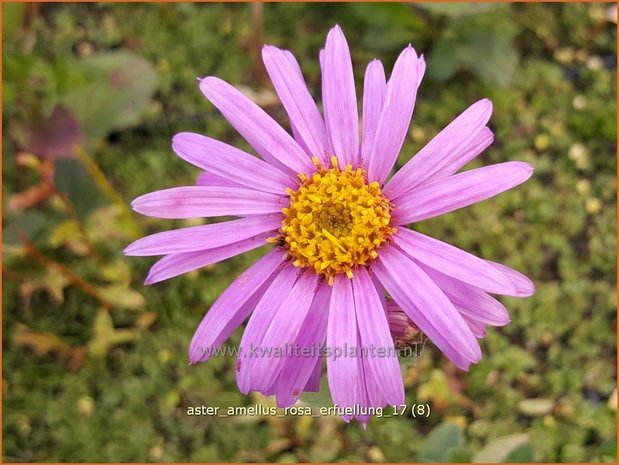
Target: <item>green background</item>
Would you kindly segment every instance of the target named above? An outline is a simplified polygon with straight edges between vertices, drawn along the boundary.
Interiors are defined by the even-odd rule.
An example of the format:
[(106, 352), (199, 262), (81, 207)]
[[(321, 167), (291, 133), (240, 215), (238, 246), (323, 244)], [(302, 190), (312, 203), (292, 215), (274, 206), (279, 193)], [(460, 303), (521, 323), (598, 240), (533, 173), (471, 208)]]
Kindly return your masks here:
[[(40, 8), (3, 4), (3, 461), (603, 461), (616, 461), (616, 28), (612, 4), (521, 4), (505, 5), (301, 4), (45, 4)], [(372, 419), (367, 430), (338, 418), (188, 417), (187, 406), (273, 405), (271, 399), (237, 392), (233, 359), (219, 358), (198, 366), (187, 366), (186, 347), (205, 311), (226, 286), (266, 248), (148, 288), (141, 283), (154, 259), (122, 257), (123, 246), (143, 234), (196, 223), (142, 218), (125, 210), (132, 198), (154, 190), (192, 183), (199, 172), (172, 154), (169, 141), (176, 132), (193, 130), (247, 149), (247, 145), (197, 90), (197, 76), (216, 75), (251, 93), (286, 128), (287, 122), (257, 57), (264, 41), (295, 52), (314, 96), (320, 95), (320, 72), (317, 58), (329, 28), (340, 23), (350, 44), (359, 92), (366, 63), (380, 57), (389, 72), (400, 50), (410, 42), (428, 60), (428, 71), (420, 89), (411, 129), (398, 162), (400, 166), (447, 123), (473, 102), (485, 96), (493, 100), (495, 144), (470, 166), (520, 159), (536, 167), (531, 181), (492, 200), (416, 225), (422, 231), (484, 257), (515, 267), (535, 280), (537, 295), (527, 299), (502, 298), (513, 319), (505, 328), (490, 328), (482, 344), (484, 358), (466, 374), (457, 370), (429, 343), (419, 359), (402, 361), (408, 404), (430, 404), (431, 416)], [(87, 155), (56, 161), (54, 175), (26, 151), (50, 158), (51, 134), (61, 134), (59, 152), (74, 152), (74, 142), (82, 141)], [(24, 191), (38, 188), (55, 192), (24, 205)], [(330, 404), (324, 387), (321, 393), (304, 399), (311, 406)], [(228, 342), (238, 345), (241, 329)]]

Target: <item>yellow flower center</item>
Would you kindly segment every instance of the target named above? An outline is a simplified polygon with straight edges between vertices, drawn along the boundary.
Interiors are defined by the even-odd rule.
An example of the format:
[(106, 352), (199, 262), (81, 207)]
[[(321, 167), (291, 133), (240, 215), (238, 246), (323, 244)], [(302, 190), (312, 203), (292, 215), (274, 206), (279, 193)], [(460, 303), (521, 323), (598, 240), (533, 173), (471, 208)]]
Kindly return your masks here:
[(332, 168), (324, 167), (314, 158), (317, 171), (310, 177), (300, 173), (301, 184), (297, 190), (287, 189), (290, 196), (290, 205), (282, 210), (285, 216), (280, 231), (280, 236), (268, 240), (284, 248), (296, 267), (312, 267), (315, 272), (325, 276), (332, 285), (335, 274), (344, 273), (352, 279), (354, 266), (364, 266), (378, 256), (377, 249), (397, 230), (390, 226), (390, 213), (391, 207), (387, 199), (383, 196), (378, 182), (368, 183), (365, 171), (358, 167), (355, 171), (350, 164), (340, 171), (336, 158), (331, 157)]

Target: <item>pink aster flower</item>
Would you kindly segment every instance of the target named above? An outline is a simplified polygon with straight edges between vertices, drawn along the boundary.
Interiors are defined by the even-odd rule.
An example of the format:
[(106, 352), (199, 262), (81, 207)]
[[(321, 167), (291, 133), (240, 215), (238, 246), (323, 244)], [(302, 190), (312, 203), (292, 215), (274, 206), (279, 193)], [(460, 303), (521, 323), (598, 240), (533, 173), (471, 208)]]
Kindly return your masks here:
[[(508, 162), (457, 173), (492, 143), (493, 135), (487, 125), (493, 107), (485, 98), (470, 106), (424, 147), (401, 169), (388, 179), (406, 137), (426, 63), (410, 45), (401, 52), (387, 82), (381, 61), (374, 60), (366, 68), (360, 126), (351, 59), (347, 42), (339, 26), (330, 31), (321, 54), (323, 116), (309, 92), (295, 57), (288, 51), (265, 45), (263, 61), (290, 120), (292, 136), (237, 89), (215, 77), (200, 79), (200, 89), (262, 159), (216, 140), (189, 132), (175, 135), (172, 148), (181, 158), (205, 171), (195, 185), (162, 190), (136, 198), (132, 207), (141, 214), (170, 219), (233, 216), (239, 219), (163, 232), (140, 239), (126, 248), (125, 254), (139, 256), (166, 255), (151, 268), (145, 283), (152, 284), (271, 243), (270, 251), (236, 279), (213, 304), (198, 327), (188, 350), (191, 363), (203, 362), (249, 317), (241, 343), (237, 369), (238, 386), (244, 394), (252, 390), (275, 396), (278, 406), (291, 406), (304, 391), (317, 391), (320, 382), (323, 354), (327, 360), (327, 376), (332, 399), (339, 407), (357, 408), (342, 416), (368, 422), (367, 407), (404, 404), (403, 380), (393, 343), (422, 333), (456, 365), (465, 371), (482, 357), (477, 338), (484, 336), (486, 325), (499, 326), (509, 323), (508, 310), (490, 294), (524, 297), (535, 293), (531, 280), (507, 267), (478, 257), (411, 229), (406, 226), (474, 204), (517, 186), (532, 176), (532, 167), (522, 162)], [(388, 355), (344, 356), (354, 347), (387, 349)], [(308, 350), (290, 354), (289, 347)]]

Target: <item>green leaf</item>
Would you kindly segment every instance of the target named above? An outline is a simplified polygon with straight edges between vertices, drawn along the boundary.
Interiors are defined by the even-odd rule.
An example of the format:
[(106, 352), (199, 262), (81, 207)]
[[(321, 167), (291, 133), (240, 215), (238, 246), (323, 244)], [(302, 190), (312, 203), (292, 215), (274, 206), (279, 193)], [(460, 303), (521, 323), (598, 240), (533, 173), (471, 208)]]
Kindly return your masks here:
[(447, 455), (447, 459), (444, 461), (451, 463), (471, 463), (471, 457), (469, 453), (462, 447), (458, 447), (460, 448), (451, 449)]
[(25, 212), (11, 221), (3, 230), (3, 243), (6, 244), (17, 245), (21, 244), (20, 235), (21, 233), (31, 240), (43, 229), (45, 222), (45, 215), (37, 211), (31, 210)]
[(354, 15), (367, 25), (363, 41), (364, 46), (374, 51), (385, 51), (401, 48), (411, 42), (411, 33), (420, 31), (424, 26), (422, 19), (414, 13), (410, 6), (403, 3), (389, 3), (351, 3), (346, 5)]
[[(464, 437), (462, 431), (457, 425), (450, 423), (442, 423), (431, 431), (422, 445), (419, 452), (418, 459), (423, 462), (446, 462), (451, 453), (455, 453), (464, 443)], [(459, 451), (456, 456), (460, 455)]]
[(128, 128), (139, 123), (157, 88), (157, 75), (151, 63), (135, 53), (127, 51), (116, 51), (98, 54), (78, 62), (77, 66), (87, 78), (87, 84), (76, 88), (63, 97), (63, 102), (74, 111), (82, 123), (86, 133), (91, 140), (103, 137), (112, 131)]
[(458, 55), (458, 42), (454, 40), (444, 40), (440, 39), (429, 55), (428, 64), (428, 75), (435, 80), (442, 82), (447, 80), (454, 76), (458, 69), (461, 61)]
[(476, 75), (483, 81), (501, 87), (505, 87), (511, 83), (519, 58), (511, 37), (502, 31), (491, 28), (471, 28), (467, 33), (465, 40), (467, 44), (462, 51), (462, 62)]
[(348, 5), (355, 15), (369, 24), (393, 27), (406, 28), (412, 30), (420, 29), (423, 25), (423, 21), (411, 10), (410, 6), (403, 3), (387, 3), (352, 3)]
[(503, 461), (505, 463), (529, 463), (534, 461), (534, 452), (531, 444), (527, 443), (516, 447), (507, 455)]
[[(15, 53), (10, 53), (3, 57), (3, 84), (8, 83), (12, 85), (10, 91), (15, 99), (19, 99), (19, 105), (24, 108), (26, 113), (41, 118), (46, 117), (52, 110), (55, 105), (56, 97), (56, 78), (53, 67), (48, 61), (40, 57)], [(7, 99), (3, 94), (3, 102), (12, 103), (12, 99)]]
[(600, 457), (601, 461), (609, 463), (617, 463), (617, 442), (616, 438), (610, 438), (603, 443), (600, 449)]
[(14, 40), (22, 26), (26, 8), (26, 3), (11, 3), (7, 2), (2, 4), (2, 37), (4, 45)]
[(94, 183), (91, 177), (80, 161), (73, 159), (61, 159), (56, 162), (54, 177), (54, 183), (57, 190), (66, 196), (75, 209), (79, 216), (83, 219), (96, 207), (102, 203), (103, 198), (99, 191), (94, 187)]
[(494, 439), (479, 451), (473, 458), (473, 462), (481, 462), (492, 463), (505, 462), (509, 457), (511, 462), (511, 456), (512, 452), (517, 458), (526, 454), (526, 450), (520, 448), (525, 445), (529, 444), (529, 435), (525, 433), (519, 433)]

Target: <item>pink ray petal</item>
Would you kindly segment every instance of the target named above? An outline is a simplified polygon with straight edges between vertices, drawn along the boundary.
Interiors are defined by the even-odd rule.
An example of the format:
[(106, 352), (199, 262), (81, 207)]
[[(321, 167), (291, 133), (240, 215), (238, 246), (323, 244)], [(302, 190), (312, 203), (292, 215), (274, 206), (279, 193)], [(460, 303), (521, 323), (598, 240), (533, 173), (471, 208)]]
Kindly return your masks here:
[(385, 100), (374, 138), (371, 153), (368, 160), (368, 176), (370, 180), (375, 180), (382, 184), (394, 165), (408, 132), (414, 108), (419, 80), (418, 71), (418, 56), (410, 44), (400, 55), (397, 60), (388, 83)]
[(347, 42), (340, 27), (336, 25), (328, 34), (325, 47), (322, 86), (322, 92), (325, 121), (328, 134), (331, 140), (331, 144), (338, 159), (343, 165), (349, 163), (355, 166), (359, 156), (359, 133), (356, 91), (350, 54)]
[(445, 178), (429, 182), (420, 186), (397, 198), (397, 200), (391, 199), (397, 206), (393, 213), (394, 221), (398, 224), (407, 224), (438, 216), (480, 202), (512, 188), (524, 182), (532, 175), (533, 169), (529, 164), (522, 162), (505, 162), (464, 172)]
[[(478, 342), (456, 308), (429, 276), (411, 259), (392, 245), (381, 248), (381, 253), (371, 268), (392, 297), (424, 334), (451, 360), (461, 369), (468, 370), (470, 363), (477, 363), (481, 358), (481, 352)], [(416, 284), (410, 287), (411, 282)]]
[(160, 218), (173, 219), (225, 216), (237, 216), (266, 215), (280, 212), (290, 201), (283, 196), (244, 188), (212, 186), (183, 186), (157, 191), (140, 196), (132, 202), (132, 208), (137, 212), (143, 215)]
[(386, 185), (384, 191), (387, 196), (394, 201), (407, 192), (413, 189), (444, 171), (449, 171), (453, 173), (470, 161), (469, 152), (462, 150), (473, 141), (486, 125), (492, 113), (492, 103), (487, 99), (482, 99), (472, 105), (449, 124), (427, 144), (408, 162), (400, 169)]
[(259, 298), (269, 285), (275, 271), (281, 266), (284, 256), (279, 250), (273, 250), (241, 274), (220, 296), (213, 304), (199, 325), (193, 337), (189, 347), (189, 362), (193, 364), (205, 361), (209, 358), (209, 351), (220, 346), (245, 319), (253, 310)]
[(232, 86), (219, 78), (210, 76), (200, 80), (200, 87), (205, 96), (213, 103), (230, 123), (257, 152), (264, 160), (277, 167), (285, 167), (295, 173), (313, 173), (314, 167), (310, 158), (286, 131), (261, 108)]
[(172, 148), (178, 156), (189, 163), (210, 173), (238, 184), (257, 190), (280, 194), (285, 193), (286, 187), (293, 187), (297, 184), (285, 173), (260, 159), (232, 146), (211, 138), (197, 134), (185, 132), (175, 135), (172, 141)]

